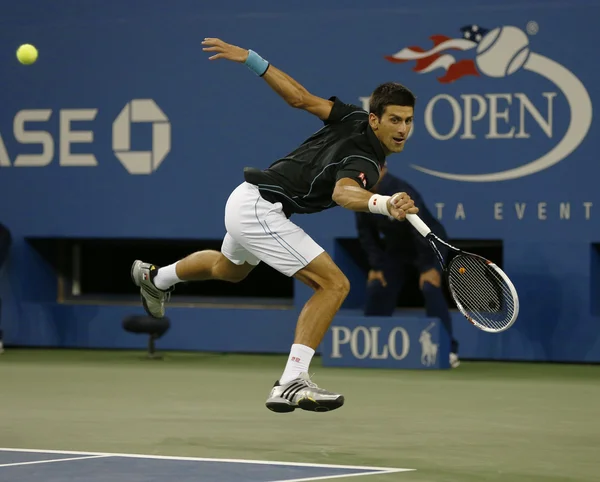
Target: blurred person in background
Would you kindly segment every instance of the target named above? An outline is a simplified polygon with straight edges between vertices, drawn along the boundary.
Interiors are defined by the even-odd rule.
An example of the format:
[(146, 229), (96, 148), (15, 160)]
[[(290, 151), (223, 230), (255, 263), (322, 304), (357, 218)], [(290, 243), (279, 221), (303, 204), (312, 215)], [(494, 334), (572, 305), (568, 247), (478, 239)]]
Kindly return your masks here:
[[(0, 276), (1, 274), (4, 263), (8, 256), (9, 249), (11, 244), (11, 236), (9, 230), (4, 225), (0, 223)], [(0, 297), (0, 354), (4, 352), (3, 343), (2, 316), (2, 300)]]
[[(458, 353), (458, 342), (453, 338), (452, 322), (442, 285), (441, 273), (436, 256), (426, 240), (408, 222), (400, 222), (387, 216), (374, 216), (361, 212), (355, 212), (356, 223), (360, 243), (367, 256), (369, 265), (366, 302), (364, 310), (364, 316), (392, 316), (397, 304), (398, 295), (405, 284), (417, 282), (424, 297), (427, 316), (440, 318), (451, 339), (450, 366), (456, 368), (460, 364)], [(388, 173), (387, 164), (382, 169), (378, 183), (370, 190), (383, 196), (399, 192), (406, 192), (414, 201), (420, 216), (433, 232), (443, 240), (448, 240), (445, 229), (426, 207), (421, 196), (412, 185)], [(446, 251), (440, 246), (441, 253), (445, 257)]]

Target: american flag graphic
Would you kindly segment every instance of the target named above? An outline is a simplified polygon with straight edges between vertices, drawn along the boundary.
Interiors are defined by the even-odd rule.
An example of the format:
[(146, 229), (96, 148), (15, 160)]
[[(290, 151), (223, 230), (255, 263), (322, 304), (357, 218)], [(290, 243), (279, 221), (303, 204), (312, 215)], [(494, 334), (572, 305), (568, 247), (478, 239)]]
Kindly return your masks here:
[[(412, 71), (420, 73), (427, 73), (441, 68), (445, 70), (445, 74), (437, 79), (441, 83), (449, 83), (468, 75), (479, 76), (480, 74), (476, 68), (474, 56), (461, 54), (462, 52), (469, 51), (477, 47), (489, 30), (477, 25), (470, 25), (460, 28), (462, 35), (453, 38), (443, 35), (432, 35), (430, 39), (434, 45), (428, 51), (418, 46), (407, 47), (392, 55), (384, 57), (389, 61), (395, 63), (402, 63), (414, 60), (417, 62)], [(457, 56), (467, 57), (458, 59), (457, 60)]]

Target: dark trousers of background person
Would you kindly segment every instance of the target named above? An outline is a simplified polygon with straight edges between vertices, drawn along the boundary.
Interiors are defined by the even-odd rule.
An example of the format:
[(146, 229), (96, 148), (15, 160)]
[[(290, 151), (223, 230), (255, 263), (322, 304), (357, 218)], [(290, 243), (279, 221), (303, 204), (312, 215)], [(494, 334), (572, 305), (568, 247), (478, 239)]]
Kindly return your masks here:
[[(0, 223), (0, 270), (8, 256), (9, 249), (11, 244), (11, 237), (10, 233), (6, 227)], [(3, 338), (2, 327), (2, 301), (0, 297), (0, 341), (1, 343)]]
[[(392, 316), (397, 304), (398, 295), (407, 282), (412, 283), (418, 283), (419, 272), (415, 265), (403, 259), (399, 259), (389, 256), (386, 261), (383, 271), (387, 286), (383, 286), (379, 280), (375, 280), (368, 283), (364, 316)], [(451, 318), (443, 289), (425, 282), (422, 291), (425, 303), (425, 307), (427, 316), (440, 318), (451, 339), (451, 352), (458, 353), (458, 342), (454, 339)]]

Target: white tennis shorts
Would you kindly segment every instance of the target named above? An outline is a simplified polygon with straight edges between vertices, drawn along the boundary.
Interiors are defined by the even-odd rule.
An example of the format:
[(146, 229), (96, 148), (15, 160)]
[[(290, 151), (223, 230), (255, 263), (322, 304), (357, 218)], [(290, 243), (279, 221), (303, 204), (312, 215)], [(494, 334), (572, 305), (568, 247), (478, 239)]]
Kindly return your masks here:
[(283, 212), (281, 203), (271, 203), (261, 197), (257, 186), (243, 181), (229, 196), (225, 210), (225, 224), (227, 231), (222, 246), (221, 251), (229, 260), (238, 265), (245, 263), (256, 265), (262, 261), (287, 276), (292, 276), (324, 251), (306, 232), (288, 219)]

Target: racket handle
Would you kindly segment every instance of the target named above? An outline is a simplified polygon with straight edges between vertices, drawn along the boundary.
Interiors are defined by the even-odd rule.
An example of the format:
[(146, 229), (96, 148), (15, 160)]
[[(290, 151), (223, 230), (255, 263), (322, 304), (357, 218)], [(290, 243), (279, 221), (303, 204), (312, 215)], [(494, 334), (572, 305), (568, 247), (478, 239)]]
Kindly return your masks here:
[(423, 222), (417, 214), (406, 214), (406, 218), (424, 238), (431, 232), (430, 228)]

